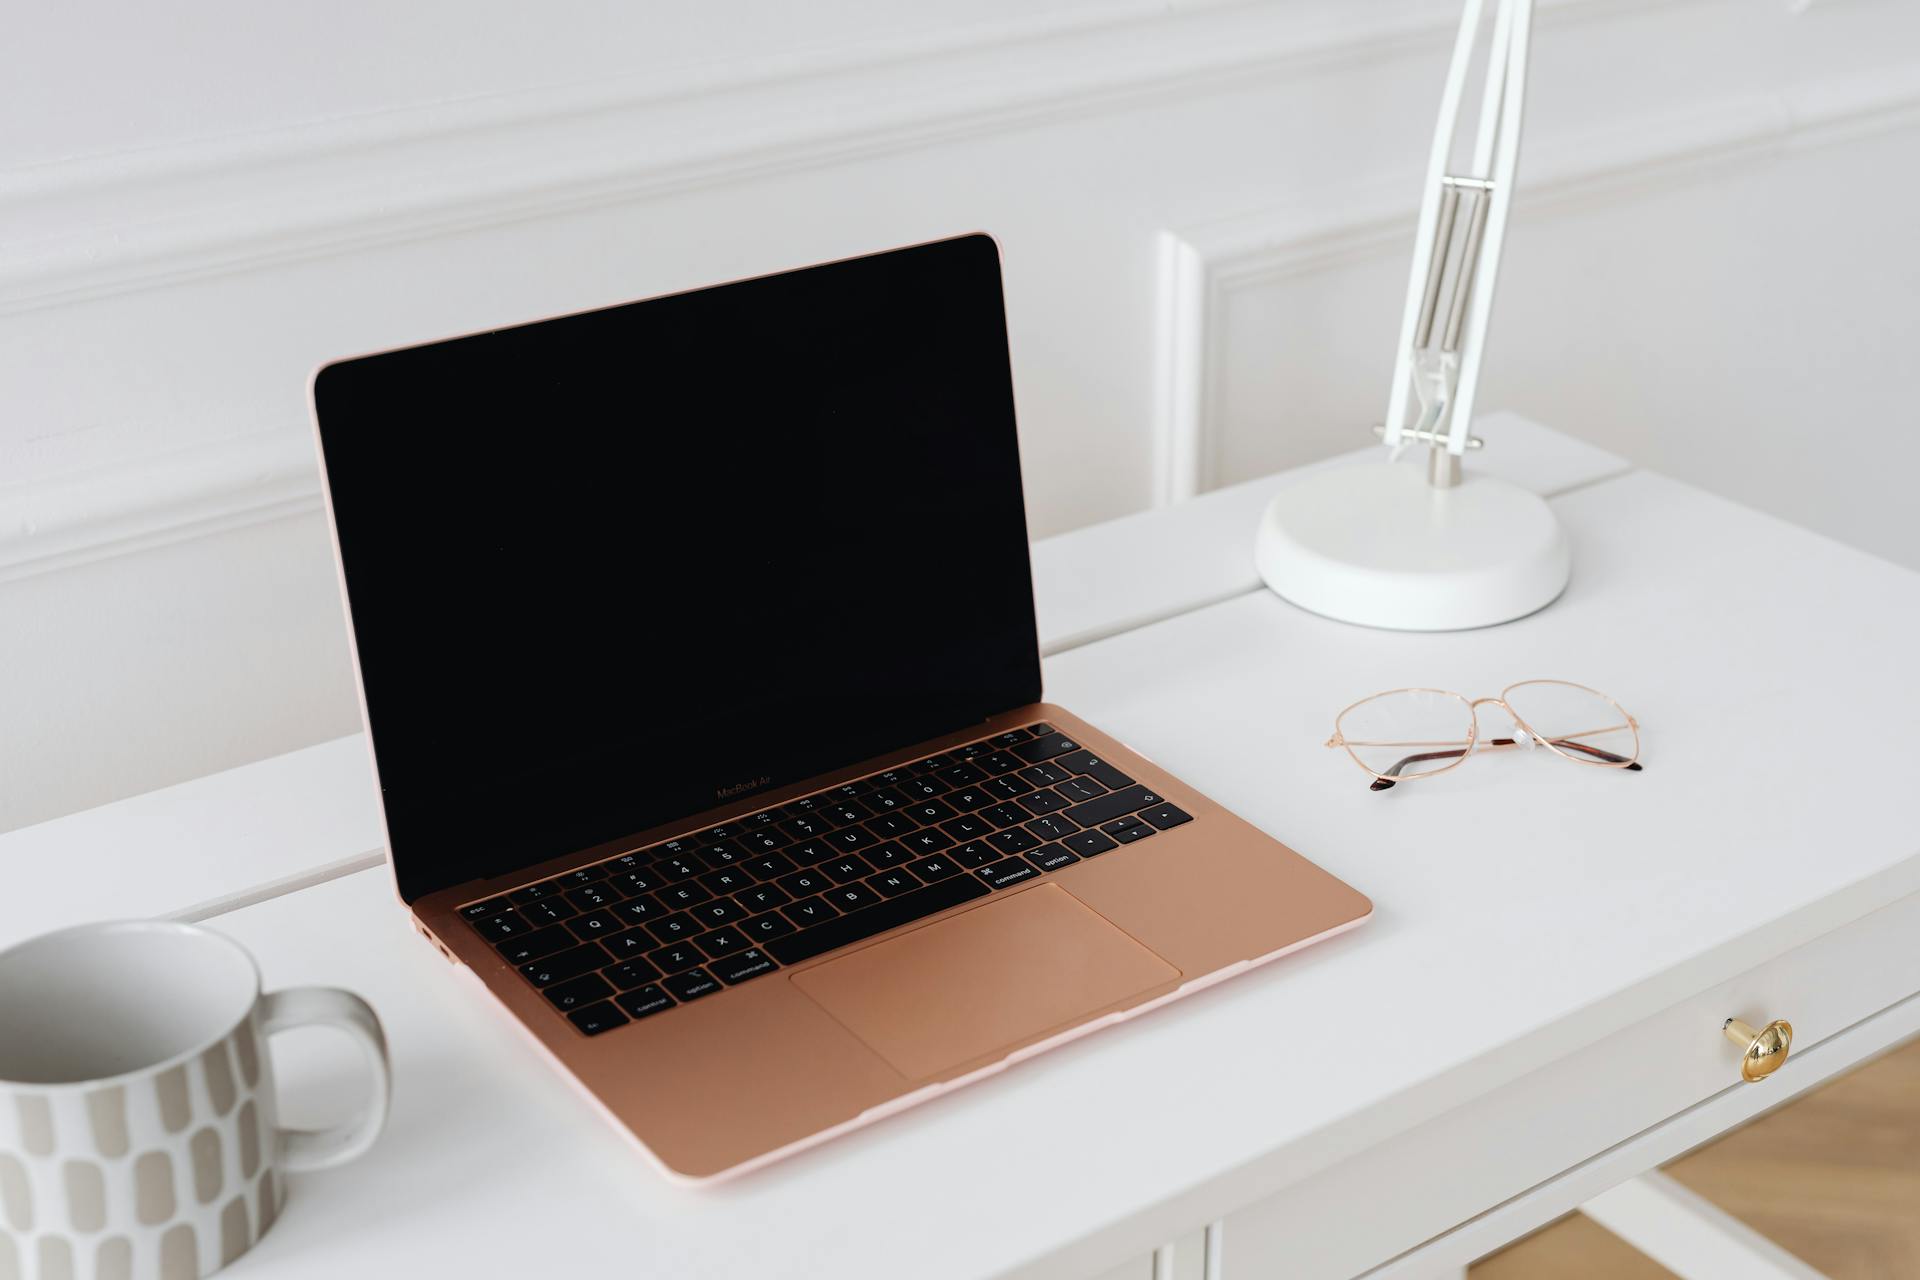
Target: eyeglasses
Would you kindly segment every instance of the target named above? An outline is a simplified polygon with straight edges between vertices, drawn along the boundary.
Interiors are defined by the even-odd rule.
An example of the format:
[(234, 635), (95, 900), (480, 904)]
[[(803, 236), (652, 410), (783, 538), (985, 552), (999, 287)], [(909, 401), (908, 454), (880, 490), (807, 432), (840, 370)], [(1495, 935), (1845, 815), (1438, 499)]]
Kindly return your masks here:
[[(1638, 722), (1609, 696), (1584, 686), (1560, 680), (1527, 680), (1509, 686), (1498, 696), (1470, 700), (1457, 692), (1409, 687), (1380, 693), (1352, 704), (1336, 717), (1335, 731), (1325, 747), (1344, 747), (1357, 764), (1373, 776), (1372, 791), (1386, 790), (1399, 782), (1444, 772), (1460, 765), (1476, 751), (1543, 746), (1562, 758), (1599, 767), (1640, 771)], [(1487, 704), (1499, 706), (1512, 716), (1516, 735), (1479, 742), (1477, 708)]]

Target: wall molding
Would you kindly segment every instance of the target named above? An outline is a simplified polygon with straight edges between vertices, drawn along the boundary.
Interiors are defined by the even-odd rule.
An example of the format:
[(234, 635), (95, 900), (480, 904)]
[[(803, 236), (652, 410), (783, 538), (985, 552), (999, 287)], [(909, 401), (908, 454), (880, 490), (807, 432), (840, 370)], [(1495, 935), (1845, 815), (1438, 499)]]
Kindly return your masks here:
[(0, 583), (319, 509), (322, 504), (313, 441), (305, 433), (279, 432), (237, 438), (131, 462), (0, 490)]
[[(1131, 8), (1072, 19), (1020, 20), (934, 36), (760, 60), (749, 65), (508, 94), (0, 172), (0, 314), (398, 241), (426, 237), (857, 158), (1171, 95), (1216, 92), (1249, 79), (1303, 74), (1443, 47), (1455, 23), (1455, 6), (1445, 0), (1232, 2), (1176, 9), (1143, 0)], [(1660, 7), (1656, 0), (1542, 0), (1541, 23), (1550, 26)]]
[[(1410, 251), (1417, 213), (1418, 182), (1373, 182), (1307, 207), (1275, 207), (1160, 234), (1156, 383), (1156, 502), (1162, 505), (1186, 499), (1218, 485), (1219, 370), (1210, 355), (1223, 328), (1226, 306), (1238, 290)], [(1731, 166), (1920, 125), (1920, 63), (1891, 73), (1819, 83), (1786, 94), (1717, 103), (1555, 144), (1549, 155), (1532, 154), (1522, 163), (1513, 216), (1531, 221), (1700, 180)]]

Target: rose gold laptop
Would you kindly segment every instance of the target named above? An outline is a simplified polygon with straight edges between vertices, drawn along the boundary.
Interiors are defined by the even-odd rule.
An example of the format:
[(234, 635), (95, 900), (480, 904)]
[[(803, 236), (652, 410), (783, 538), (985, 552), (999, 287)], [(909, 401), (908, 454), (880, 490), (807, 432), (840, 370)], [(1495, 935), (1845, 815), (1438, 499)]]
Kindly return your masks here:
[(670, 1177), (706, 1181), (766, 1163), (1362, 922), (1368, 900), (1068, 711), (1043, 702), (997, 249), (978, 234), (340, 362), (316, 374), (312, 399), (397, 889), (425, 938), (475, 975), (499, 1003)]

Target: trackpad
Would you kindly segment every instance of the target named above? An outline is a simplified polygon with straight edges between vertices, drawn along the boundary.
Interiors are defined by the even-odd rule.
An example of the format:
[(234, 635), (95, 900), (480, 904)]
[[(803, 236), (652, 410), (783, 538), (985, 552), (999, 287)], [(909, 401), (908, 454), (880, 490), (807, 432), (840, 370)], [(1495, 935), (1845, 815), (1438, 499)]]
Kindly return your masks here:
[(797, 974), (792, 982), (907, 1077), (916, 1081), (1064, 1027), (1148, 989), (1179, 978), (1181, 972), (1057, 885), (1041, 885)]

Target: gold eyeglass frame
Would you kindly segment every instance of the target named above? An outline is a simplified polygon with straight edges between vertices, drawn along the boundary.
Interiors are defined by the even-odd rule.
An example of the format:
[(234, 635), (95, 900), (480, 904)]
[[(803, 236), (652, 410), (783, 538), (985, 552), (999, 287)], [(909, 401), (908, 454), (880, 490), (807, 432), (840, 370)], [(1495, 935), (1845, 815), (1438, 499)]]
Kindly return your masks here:
[[(1436, 776), (1458, 767), (1483, 751), (1511, 749), (1525, 745), (1518, 739), (1491, 739), (1484, 748), (1478, 744), (1478, 708), (1489, 703), (1503, 709), (1532, 742), (1537, 742), (1560, 757), (1579, 764), (1603, 768), (1641, 771), (1638, 721), (1612, 696), (1573, 681), (1539, 678), (1516, 682), (1503, 689), (1499, 696), (1471, 699), (1454, 691), (1425, 687), (1410, 687), (1381, 691), (1352, 703), (1336, 715), (1334, 733), (1323, 746), (1344, 748), (1351, 759), (1374, 779), (1372, 790), (1383, 790), (1408, 781)], [(1346, 716), (1365, 704), (1401, 693), (1433, 693), (1457, 699), (1465, 709), (1468, 729), (1464, 745), (1457, 748), (1459, 758), (1438, 768), (1413, 774), (1383, 774), (1372, 769), (1353, 748), (1356, 744), (1345, 737), (1341, 726)], [(1508, 703), (1511, 692), (1532, 685), (1557, 685), (1593, 694), (1617, 710), (1625, 723), (1547, 738), (1539, 733)], [(1633, 734), (1633, 754), (1624, 757), (1570, 741), (1624, 729)], [(1425, 758), (1441, 758), (1456, 752), (1455, 742), (1385, 742), (1361, 741), (1357, 745), (1374, 747), (1443, 748), (1447, 750)], [(1400, 761), (1396, 769), (1423, 757), (1416, 754)], [(1593, 752), (1610, 758), (1598, 758), (1580, 753)]]

